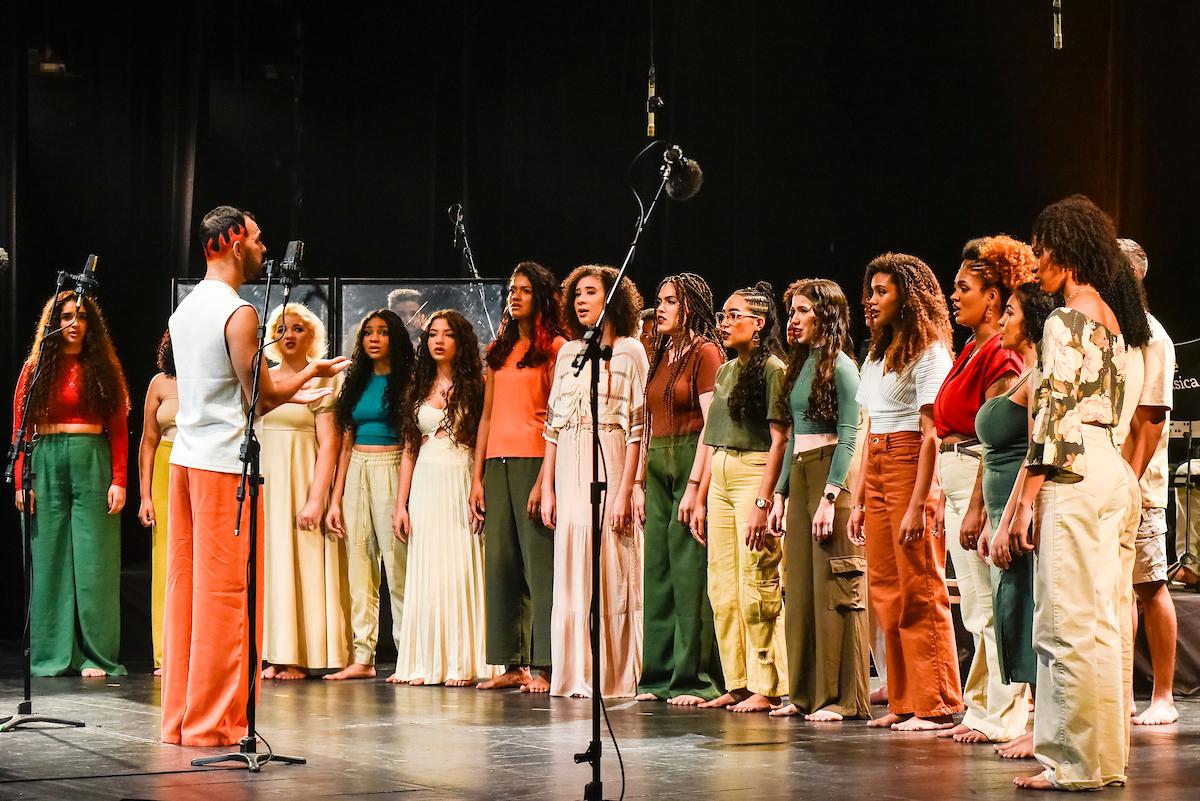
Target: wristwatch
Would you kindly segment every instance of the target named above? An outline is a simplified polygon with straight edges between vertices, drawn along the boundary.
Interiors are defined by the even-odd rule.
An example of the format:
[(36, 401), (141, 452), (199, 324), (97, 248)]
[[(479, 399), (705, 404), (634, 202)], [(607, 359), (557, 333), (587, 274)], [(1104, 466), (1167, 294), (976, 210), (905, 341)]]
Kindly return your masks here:
[(768, 502), (766, 498), (760, 497), (756, 497), (755, 502), (755, 506), (759, 509), (768, 509)]
[(831, 491), (824, 493), (823, 498), (831, 504), (835, 503), (837, 499), (837, 493)]

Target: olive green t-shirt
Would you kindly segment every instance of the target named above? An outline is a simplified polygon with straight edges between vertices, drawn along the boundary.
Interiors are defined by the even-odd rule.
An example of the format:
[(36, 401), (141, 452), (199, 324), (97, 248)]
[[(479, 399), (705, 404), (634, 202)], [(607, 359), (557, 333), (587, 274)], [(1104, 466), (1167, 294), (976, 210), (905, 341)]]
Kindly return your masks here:
[(770, 420), (787, 423), (781, 417), (779, 410), (785, 372), (785, 362), (772, 354), (764, 365), (765, 383), (765, 411), (759, 419), (736, 421), (731, 417), (728, 404), (729, 398), (741, 375), (741, 365), (737, 358), (726, 361), (717, 371), (714, 393), (705, 428), (704, 444), (711, 446), (740, 450), (765, 452), (770, 450), (771, 441), (769, 425)]

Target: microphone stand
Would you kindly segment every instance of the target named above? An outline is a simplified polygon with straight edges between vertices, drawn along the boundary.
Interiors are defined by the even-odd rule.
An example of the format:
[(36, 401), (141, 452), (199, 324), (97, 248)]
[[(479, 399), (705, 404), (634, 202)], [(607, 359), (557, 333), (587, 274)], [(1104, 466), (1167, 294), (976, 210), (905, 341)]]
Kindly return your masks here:
[(260, 670), (257, 637), (257, 585), (259, 514), (259, 495), (263, 480), (260, 467), (260, 446), (254, 430), (256, 408), (260, 394), (259, 378), (265, 343), (267, 318), (270, 308), (271, 285), (277, 277), (283, 285), (283, 310), (287, 307), (293, 285), (298, 277), (299, 270), (276, 266), (273, 260), (266, 263), (266, 284), (258, 335), (258, 345), (252, 361), (253, 391), (245, 417), (245, 431), (240, 453), (242, 468), (236, 496), (238, 502), (234, 536), (240, 536), (243, 506), (248, 492), (251, 506), (249, 518), (249, 545), (247, 561), (247, 633), (249, 652), (247, 683), (248, 691), (246, 706), (247, 734), (240, 740), (238, 752), (191, 760), (191, 766), (198, 767), (228, 762), (241, 762), (251, 772), (259, 772), (263, 766), (272, 761), (288, 764), (306, 764), (305, 758), (275, 754), (267, 742), (267, 753), (258, 752), (256, 724), (256, 692)]
[(57, 327), (61, 305), (60, 296), (67, 285), (67, 279), (78, 278), (60, 270), (58, 274), (51, 313), (43, 330), (42, 345), (22, 403), (19, 426), (9, 451), (5, 477), (7, 484), (12, 485), (17, 462), (21, 460), (22, 532), (23, 604), (24, 622), (21, 645), (23, 657), (23, 699), (18, 705), (16, 713), (0, 719), (0, 732), (9, 732), (30, 723), (54, 724), (69, 727), (84, 727), (84, 722), (33, 714), (31, 658), (32, 525), (32, 457), (37, 438), (27, 435), (31, 400), (34, 389), (42, 374), (46, 344), (50, 337), (59, 334), (69, 326)]
[(589, 615), (592, 668), (592, 738), (586, 750), (574, 755), (575, 764), (587, 762), (592, 765), (592, 780), (585, 785), (583, 801), (603, 801), (601, 718), (603, 714), (600, 635), (601, 615), (601, 545), (603, 510), (603, 495), (607, 488), (607, 470), (604, 481), (600, 481), (600, 462), (601, 448), (598, 421), (599, 411), (599, 379), (600, 361), (612, 359), (612, 347), (600, 344), (609, 307), (635, 255), (639, 240), (670, 178), (674, 164), (668, 161), (661, 169), (661, 181), (648, 208), (639, 212), (632, 241), (596, 321), (584, 334), (585, 348), (572, 362), (576, 377), (590, 363), (590, 410), (592, 421), (592, 481), (590, 485), (590, 498), (592, 517), (591, 560), (591, 599)]
[(456, 236), (455, 243), (461, 237), (462, 262), (467, 268), (471, 276), (478, 282), (476, 286), (487, 323), (489, 327), (492, 339), (496, 339), (496, 330), (486, 302), (481, 276), (476, 267), (474, 258), (467, 234), (465, 223), (462, 217), (462, 204), (456, 204), (448, 209), (449, 212), (457, 212), (451, 216), (456, 229)]

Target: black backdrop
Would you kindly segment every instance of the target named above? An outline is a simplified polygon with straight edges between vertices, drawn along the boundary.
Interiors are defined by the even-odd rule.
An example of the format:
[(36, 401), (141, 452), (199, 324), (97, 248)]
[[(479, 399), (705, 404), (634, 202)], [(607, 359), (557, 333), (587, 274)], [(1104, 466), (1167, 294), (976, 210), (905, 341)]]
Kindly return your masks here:
[[(444, 208), (463, 201), (482, 273), (502, 277), (520, 258), (538, 259), (561, 273), (582, 262), (615, 262), (623, 254), (636, 209), (626, 179), (629, 159), (645, 144), (643, 107), (650, 43), (648, 2), (393, 4), (386, 13), (347, 3), (158, 3), (131, 17), (110, 4), (13, 0), (0, 13), (3, 64), (0, 79), (0, 242), (14, 257), (0, 314), (11, 344), (0, 356), (7, 396), (56, 268), (78, 269), (89, 251), (99, 254), (103, 297), (136, 398), (150, 377), (154, 342), (166, 323), (170, 277), (197, 277), (203, 265), (192, 235), (198, 215), (224, 201), (255, 210), (276, 256), (290, 237), (306, 240), (306, 267), (315, 275), (428, 277), (461, 274)], [(800, 275), (832, 276), (856, 296), (864, 262), (887, 248), (917, 253), (948, 283), (966, 238), (1001, 231), (1025, 236), (1039, 207), (1076, 190), (1094, 197), (1151, 255), (1148, 292), (1156, 313), (1178, 340), (1200, 335), (1190, 304), (1195, 283), (1189, 249), (1196, 212), (1200, 4), (1163, 0), (1066, 2), (1064, 51), (1051, 50), (1049, 2), (728, 3), (715, 0), (657, 0), (654, 11), (661, 136), (680, 143), (705, 167), (705, 189), (687, 205), (665, 207), (652, 225), (632, 274), (648, 295), (662, 273), (690, 269), (707, 275), (719, 294), (762, 277), (781, 287)], [(135, 522), (137, 484), (132, 481), (125, 519), (126, 659), (145, 658), (148, 640), (144, 607), (149, 539)], [(5, 501), (0, 562), (0, 636), (17, 633), (16, 515)], [(654, 178), (648, 163), (638, 174), (647, 186)]]

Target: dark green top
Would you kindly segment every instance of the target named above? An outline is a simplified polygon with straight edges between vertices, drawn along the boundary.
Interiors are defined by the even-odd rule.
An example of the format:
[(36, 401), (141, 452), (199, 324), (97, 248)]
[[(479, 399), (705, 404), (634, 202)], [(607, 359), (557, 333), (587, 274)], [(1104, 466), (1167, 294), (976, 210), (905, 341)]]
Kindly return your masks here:
[(786, 364), (772, 354), (765, 363), (766, 416), (757, 420), (734, 421), (730, 415), (728, 401), (741, 373), (741, 365), (736, 357), (724, 363), (717, 371), (714, 394), (705, 426), (704, 444), (710, 446), (740, 450), (766, 452), (770, 450), (771, 442), (769, 420), (779, 421), (779, 402), (782, 392)]
[(985, 401), (977, 412), (975, 423), (977, 436), (982, 444), (983, 472), (982, 488), (985, 506), (992, 531), (996, 531), (1027, 451), (1029, 442), (1027, 409), (1011, 400), (1011, 391)]
[[(852, 359), (844, 352), (838, 354), (834, 370), (834, 378), (838, 415), (836, 423), (810, 420), (808, 416), (809, 403), (817, 360), (810, 355), (798, 373), (789, 397), (792, 414), (792, 429), (794, 435), (837, 433), (838, 442), (831, 460), (827, 483), (846, 489), (845, 483), (854, 454), (859, 416), (859, 405), (856, 399), (859, 382), (859, 372)], [(786, 494), (790, 470), (784, 469), (776, 486), (776, 493)]]

